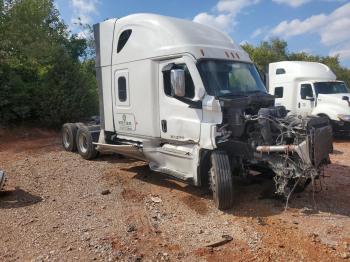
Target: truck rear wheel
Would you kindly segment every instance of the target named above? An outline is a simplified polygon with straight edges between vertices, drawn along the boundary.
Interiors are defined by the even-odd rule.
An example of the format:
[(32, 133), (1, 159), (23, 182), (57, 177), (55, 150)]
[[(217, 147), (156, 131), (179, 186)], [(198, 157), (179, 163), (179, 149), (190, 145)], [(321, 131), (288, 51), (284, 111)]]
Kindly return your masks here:
[(1, 191), (5, 183), (5, 173), (4, 172), (0, 170), (0, 189)]
[(79, 153), (83, 158), (87, 160), (91, 160), (97, 157), (98, 152), (96, 149), (95, 145), (93, 145), (93, 141), (92, 136), (89, 130), (86, 126), (80, 126), (78, 129), (76, 136), (77, 148)]
[(211, 155), (211, 160), (210, 179), (211, 189), (213, 193), (213, 199), (217, 208), (221, 210), (225, 210), (231, 208), (233, 204), (233, 195), (232, 174), (229, 159), (227, 154), (223, 151), (214, 151)]
[(66, 151), (73, 152), (77, 151), (76, 141), (76, 137), (77, 129), (78, 129), (76, 125), (72, 123), (67, 123), (63, 125), (62, 130), (62, 142), (63, 146)]

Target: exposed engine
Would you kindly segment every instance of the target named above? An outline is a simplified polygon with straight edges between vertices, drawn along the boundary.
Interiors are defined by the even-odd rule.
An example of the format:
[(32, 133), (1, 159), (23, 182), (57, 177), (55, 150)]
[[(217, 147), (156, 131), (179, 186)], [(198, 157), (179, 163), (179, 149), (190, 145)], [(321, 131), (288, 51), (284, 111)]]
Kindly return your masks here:
[(240, 169), (244, 169), (261, 170), (261, 168), (268, 166), (275, 174), (274, 178), (276, 186), (276, 193), (287, 197), (298, 186), (305, 186), (319, 176), (324, 165), (329, 163), (329, 155), (332, 151), (332, 129), (327, 119), (316, 117), (309, 117), (303, 118), (299, 116), (289, 114), (285, 108), (280, 106), (273, 107), (273, 97), (269, 96), (261, 96), (259, 97), (247, 97), (246, 99), (228, 100), (223, 99), (221, 103), (224, 114), (224, 124), (218, 127), (219, 135), (217, 139), (217, 144), (228, 152), (236, 159), (235, 163), (240, 163)]

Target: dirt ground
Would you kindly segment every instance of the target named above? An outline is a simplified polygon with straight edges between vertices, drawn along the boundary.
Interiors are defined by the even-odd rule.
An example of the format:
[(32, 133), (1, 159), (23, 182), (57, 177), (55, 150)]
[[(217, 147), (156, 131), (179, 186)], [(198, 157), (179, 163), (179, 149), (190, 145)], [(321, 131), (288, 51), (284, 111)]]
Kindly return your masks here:
[[(217, 211), (208, 190), (187, 185), (150, 171), (145, 163), (114, 156), (103, 156), (94, 161), (83, 160), (79, 155), (63, 151), (58, 133), (40, 129), (17, 129), (13, 130), (0, 130), (0, 168), (5, 170), (8, 178), (4, 191), (0, 193), (0, 261), (165, 261), (350, 261), (350, 140), (335, 141), (335, 153), (331, 157), (332, 163), (325, 171), (325, 178), (317, 182), (315, 194), (310, 185), (305, 192), (293, 195), (287, 212), (283, 202), (268, 196), (273, 185), (271, 179), (254, 179), (251, 184), (239, 180), (236, 184), (235, 208), (226, 212)], [(232, 237), (232, 241), (217, 247), (210, 247), (223, 240), (223, 234)]]

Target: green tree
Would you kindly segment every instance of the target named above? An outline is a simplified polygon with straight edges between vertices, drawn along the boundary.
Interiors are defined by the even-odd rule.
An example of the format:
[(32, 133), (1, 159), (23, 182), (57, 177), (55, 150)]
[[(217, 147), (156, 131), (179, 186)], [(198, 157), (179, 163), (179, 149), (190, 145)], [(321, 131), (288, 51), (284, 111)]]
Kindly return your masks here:
[(66, 121), (76, 121), (91, 114), (96, 114), (98, 109), (97, 88), (94, 73), (93, 61), (87, 55), (88, 44), (87, 40), (79, 38), (75, 35), (71, 35), (66, 26), (60, 18), (58, 10), (54, 6), (53, 0), (0, 0), (0, 10), (1, 14), (0, 23), (0, 122), (36, 121), (48, 125), (58, 125)]
[(258, 68), (261, 72), (267, 72), (268, 67), (269, 63), (276, 61), (281, 61), (287, 59), (287, 43), (278, 39), (273, 39), (269, 41), (262, 41), (258, 47), (254, 47), (254, 46), (250, 44), (245, 44), (241, 47), (249, 54), (251, 58), (256, 64)]

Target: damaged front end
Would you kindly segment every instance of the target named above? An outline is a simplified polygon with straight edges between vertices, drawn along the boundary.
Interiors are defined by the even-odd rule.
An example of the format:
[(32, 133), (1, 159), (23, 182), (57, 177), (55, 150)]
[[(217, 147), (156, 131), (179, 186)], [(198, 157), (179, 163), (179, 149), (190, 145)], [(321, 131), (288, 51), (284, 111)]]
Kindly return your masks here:
[(253, 170), (261, 172), (265, 172), (269, 170), (273, 171), (277, 194), (287, 197), (297, 188), (301, 189), (309, 183), (320, 176), (324, 166), (330, 162), (329, 155), (332, 151), (332, 130), (328, 120), (320, 117), (307, 117), (303, 118), (299, 116), (289, 114), (284, 107), (277, 107), (273, 106), (273, 97), (266, 95), (253, 96), (237, 99), (220, 99), (224, 116), (224, 120), (222, 125), (218, 127), (217, 146), (229, 153), (233, 161), (233, 169), (239, 173)]
[(268, 145), (261, 145), (256, 147), (255, 159), (260, 159), (267, 163), (275, 173), (276, 193), (287, 196), (296, 188), (302, 188), (315, 179), (318, 178), (322, 170), (323, 166), (329, 163), (329, 154), (332, 150), (332, 130), (327, 119), (315, 117), (299, 118), (295, 116), (290, 116), (279, 119), (273, 118), (267, 121), (277, 121), (280, 133), (277, 138), (276, 143), (272, 143)]

